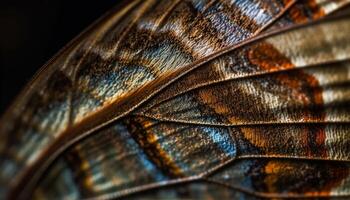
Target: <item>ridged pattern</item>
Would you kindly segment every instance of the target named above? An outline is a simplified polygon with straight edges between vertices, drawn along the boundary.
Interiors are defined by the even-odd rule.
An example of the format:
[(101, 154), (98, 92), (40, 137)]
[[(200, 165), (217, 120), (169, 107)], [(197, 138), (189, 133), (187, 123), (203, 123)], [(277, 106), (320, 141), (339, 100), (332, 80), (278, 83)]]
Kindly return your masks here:
[[(349, 196), (349, 132), (350, 28), (348, 15), (311, 24), (346, 5), (348, 1), (261, 1), (255, 0), (243, 1), (213, 0), (143, 1), (135, 0), (113, 10), (67, 48), (44, 68), (3, 117), (1, 122), (0, 161), (0, 194), (12, 198), (28, 196), (34, 191), (34, 197), (54, 199), (69, 198), (110, 198), (131, 195), (135, 193), (168, 185), (186, 182), (189, 198), (195, 198), (193, 190), (206, 191), (203, 195), (218, 197), (213, 188), (224, 187), (222, 195), (228, 197), (256, 198), (254, 196), (276, 197)], [(171, 186), (175, 198), (187, 197), (178, 193), (177, 186)], [(311, 186), (317, 180), (321, 181), (319, 185)], [(80, 140), (74, 144), (69, 143), (75, 140)], [(298, 171), (298, 166), (302, 166), (303, 170)], [(198, 180), (197, 184), (187, 183)]]

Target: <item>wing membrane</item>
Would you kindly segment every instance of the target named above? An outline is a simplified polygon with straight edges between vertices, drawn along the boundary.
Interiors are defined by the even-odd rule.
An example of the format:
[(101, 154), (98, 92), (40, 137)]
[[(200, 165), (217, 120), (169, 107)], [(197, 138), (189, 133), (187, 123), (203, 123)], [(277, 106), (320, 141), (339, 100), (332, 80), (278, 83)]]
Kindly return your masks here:
[[(347, 1), (257, 1), (161, 1), (151, 0), (146, 1), (132, 1), (117, 11), (113, 11), (69, 46), (42, 71), (3, 117), (0, 128), (3, 139), (0, 143), (1, 161), (0, 181), (4, 195), (10, 190), (9, 197), (26, 196), (35, 188), (35, 197), (89, 198), (122, 196), (161, 186), (202, 179), (229, 186), (211, 178), (210, 174), (240, 158), (256, 157), (310, 159), (348, 161), (347, 124), (350, 116), (348, 96), (349, 66), (349, 36), (348, 16), (343, 16), (317, 24), (294, 29), (299, 24), (308, 23), (329, 14), (346, 5)], [(278, 143), (285, 140), (289, 141), (286, 150)], [(44, 172), (47, 176), (36, 185)], [(274, 141), (268, 141), (271, 136), (278, 138)], [(260, 126), (260, 124), (268, 124), (276, 126)], [(297, 193), (304, 196), (308, 191)], [(67, 152), (63, 151), (75, 143)], [(278, 192), (267, 190), (262, 193)], [(263, 30), (265, 35), (258, 37)], [(304, 38), (311, 34), (313, 38)], [(85, 140), (80, 140), (90, 134)]]

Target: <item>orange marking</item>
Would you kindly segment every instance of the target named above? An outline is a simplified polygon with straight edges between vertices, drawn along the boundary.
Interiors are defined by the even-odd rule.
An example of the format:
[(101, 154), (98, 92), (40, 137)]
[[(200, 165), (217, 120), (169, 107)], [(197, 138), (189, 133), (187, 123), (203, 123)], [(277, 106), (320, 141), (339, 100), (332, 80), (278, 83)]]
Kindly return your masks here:
[[(170, 172), (173, 176), (178, 177), (183, 177), (184, 175), (182, 171), (168, 154), (167, 152), (163, 150), (162, 146), (157, 142), (159, 138), (158, 138), (156, 134), (151, 131), (151, 129), (145, 129), (146, 131), (146, 135), (142, 136), (139, 137), (143, 139), (138, 140), (138, 142), (146, 148), (144, 148), (150, 156), (153, 162), (155, 162), (157, 166), (161, 167), (162, 169), (166, 169), (166, 171)], [(152, 122), (147, 120), (140, 120), (138, 121), (143, 127), (147, 127), (151, 126)], [(138, 134), (142, 134), (144, 133), (140, 133)]]
[(294, 170), (289, 168), (291, 168), (291, 167), (280, 162), (276, 161), (270, 161), (265, 165), (265, 169), (264, 170), (266, 174), (266, 178), (264, 180), (265, 183), (267, 188), (267, 191), (271, 193), (277, 193), (279, 192), (277, 186), (276, 188), (276, 184), (280, 178), (280, 175), (284, 173), (289, 170)]
[(254, 45), (250, 51), (248, 53), (248, 57), (251, 63), (266, 71), (277, 71), (279, 70), (293, 68), (293, 65), (288, 58), (279, 52), (273, 45), (266, 43), (259, 43), (255, 45)]
[(294, 6), (290, 9), (289, 14), (289, 15), (295, 23), (303, 23), (307, 21), (308, 21), (307, 15), (306, 17), (304, 11), (305, 7), (306, 7), (311, 10), (313, 16), (311, 17), (314, 19), (318, 19), (324, 16), (325, 16), (325, 12), (321, 9), (315, 1), (316, 0), (308, 0), (308, 1), (304, 3), (303, 7)]

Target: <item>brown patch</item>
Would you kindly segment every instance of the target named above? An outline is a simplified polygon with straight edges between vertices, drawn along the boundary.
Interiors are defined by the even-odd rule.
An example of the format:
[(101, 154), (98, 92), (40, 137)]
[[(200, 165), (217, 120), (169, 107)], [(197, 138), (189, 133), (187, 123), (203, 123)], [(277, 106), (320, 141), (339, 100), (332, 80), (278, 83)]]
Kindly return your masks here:
[[(315, 1), (316, 0), (309, 0), (302, 3), (302, 6), (293, 6), (290, 10), (288, 14), (291, 19), (296, 23), (303, 23), (308, 21), (309, 19), (309, 17), (312, 17), (312, 19), (318, 19), (324, 16), (325, 16), (325, 12), (321, 9)], [(307, 12), (304, 10), (308, 10), (311, 12), (311, 16), (308, 16), (307, 17)]]
[[(283, 86), (285, 89), (286, 95), (288, 95), (291, 101), (295, 101), (295, 105), (301, 105), (306, 109), (303, 109), (303, 121), (324, 121), (325, 115), (323, 108), (323, 103), (322, 90), (317, 79), (313, 76), (304, 72), (303, 70), (292, 70), (294, 71), (277, 74), (276, 79), (276, 84)], [(250, 62), (259, 68), (265, 71), (276, 71), (293, 68), (294, 66), (290, 60), (271, 45), (267, 43), (258, 43), (248, 52), (248, 55)], [(307, 128), (308, 133), (303, 141), (309, 148), (308, 156), (320, 156), (326, 158), (327, 156), (327, 149), (324, 147), (326, 136), (324, 128), (320, 128), (316, 130), (311, 128)], [(255, 134), (248, 130), (244, 131), (250, 139)], [(310, 1), (309, 3), (312, 8), (316, 6)], [(263, 145), (264, 142), (258, 145)]]
[[(307, 74), (301, 70), (297, 70), (295, 73), (291, 74), (286, 73), (278, 75), (277, 80), (288, 91), (292, 91), (290, 94), (292, 99), (302, 102), (302, 105), (306, 108), (303, 111), (303, 121), (325, 121), (325, 114), (323, 108), (322, 88), (319, 86), (319, 82), (314, 76)], [(305, 142), (309, 147), (309, 151), (306, 155), (313, 156), (320, 156), (326, 158), (327, 156), (327, 150), (325, 147), (325, 142), (326, 136), (324, 128), (322, 128), (315, 130), (309, 127), (308, 131), (309, 133), (307, 137)], [(309, 88), (311, 89), (304, 89)]]
[(347, 165), (332, 163), (321, 163), (320, 161), (312, 162), (308, 161), (308, 162), (301, 161), (299, 162), (292, 161), (272, 160), (265, 164), (262, 172), (265, 174), (264, 181), (263, 179), (266, 188), (266, 192), (271, 193), (279, 193), (283, 190), (287, 189), (287, 192), (292, 195), (295, 194), (303, 194), (306, 196), (321, 196), (325, 197), (330, 196), (330, 191), (340, 185), (343, 180), (349, 176), (349, 170)]
[[(292, 73), (288, 74), (288, 73), (279, 74), (276, 79), (282, 85), (289, 91), (293, 92), (289, 95), (294, 99), (302, 102), (305, 107), (313, 108), (312, 107), (322, 108), (323, 105), (322, 90), (317, 79), (311, 75), (307, 74), (301, 70), (297, 70)], [(323, 112), (320, 110), (311, 109), (313, 110), (307, 109), (309, 110), (305, 110), (304, 119), (305, 121), (316, 120), (323, 120), (325, 116)], [(312, 118), (313, 115), (316, 115), (316, 118)]]
[(261, 69), (265, 71), (277, 71), (279, 70), (293, 68), (293, 65), (287, 57), (282, 54), (272, 45), (267, 43), (262, 42), (253, 46), (248, 52), (248, 58), (251, 63), (257, 66)]
[(269, 146), (269, 142), (270, 138), (268, 135), (264, 135), (262, 131), (258, 130), (256, 128), (244, 127), (243, 127), (240, 129), (243, 134), (244, 134), (244, 138), (245, 138), (256, 147), (261, 148), (261, 149), (265, 148)]
[(250, 33), (254, 33), (260, 29), (261, 27), (261, 25), (257, 24), (255, 20), (249, 16), (245, 14), (244, 13), (240, 7), (239, 7), (235, 4), (229, 4), (228, 2), (224, 1), (222, 1), (222, 5), (224, 8), (222, 11), (223, 13), (228, 15), (230, 17), (230, 21), (234, 22), (236, 24), (242, 29), (247, 31)]
[(340, 164), (336, 165), (332, 164), (334, 165), (329, 165), (321, 166), (324, 168), (319, 170), (321, 171), (324, 170), (328, 172), (327, 177), (323, 177), (327, 180), (323, 180), (321, 179), (319, 180), (325, 182), (324, 186), (323, 186), (322, 190), (309, 192), (304, 193), (308, 196), (330, 196), (330, 193), (332, 189), (336, 188), (341, 185), (341, 184), (349, 175), (349, 170), (348, 166)]
[(214, 106), (210, 106), (215, 112), (216, 113), (225, 116), (230, 113), (230, 109), (228, 105), (222, 102), (220, 102), (220, 100), (217, 95), (210, 90), (201, 90), (198, 92), (199, 98), (202, 101), (200, 102), (205, 102), (208, 106), (211, 105), (216, 105)]

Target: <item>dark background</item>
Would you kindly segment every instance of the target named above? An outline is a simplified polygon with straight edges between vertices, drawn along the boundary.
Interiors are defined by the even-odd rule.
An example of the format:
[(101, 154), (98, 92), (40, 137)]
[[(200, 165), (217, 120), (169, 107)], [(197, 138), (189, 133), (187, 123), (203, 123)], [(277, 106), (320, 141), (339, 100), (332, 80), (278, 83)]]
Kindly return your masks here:
[(97, 0), (93, 1), (81, 0), (25, 0), (21, 1), (15, 0), (0, 0), (0, 98), (0, 116), (6, 108), (39, 68), (66, 44), (77, 35), (85, 28), (115, 5), (118, 0)]

